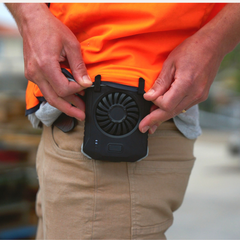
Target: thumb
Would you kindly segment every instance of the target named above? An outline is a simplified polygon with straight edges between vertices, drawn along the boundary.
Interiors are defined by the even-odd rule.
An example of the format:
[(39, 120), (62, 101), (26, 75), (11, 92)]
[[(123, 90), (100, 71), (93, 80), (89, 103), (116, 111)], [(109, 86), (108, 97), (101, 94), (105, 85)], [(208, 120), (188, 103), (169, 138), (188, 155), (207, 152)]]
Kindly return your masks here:
[(175, 70), (174, 66), (172, 64), (168, 64), (167, 66), (166, 62), (163, 66), (161, 71), (158, 77), (155, 81), (151, 89), (144, 94), (144, 98), (148, 101), (153, 101), (157, 99), (160, 96), (167, 92), (169, 88), (170, 88), (174, 78)]
[(75, 45), (77, 46), (70, 48), (72, 49), (65, 49), (70, 68), (74, 77), (74, 78), (76, 81), (78, 83), (84, 88), (90, 87), (92, 84), (92, 82), (87, 72), (87, 71), (81, 52), (81, 48), (79, 43)]

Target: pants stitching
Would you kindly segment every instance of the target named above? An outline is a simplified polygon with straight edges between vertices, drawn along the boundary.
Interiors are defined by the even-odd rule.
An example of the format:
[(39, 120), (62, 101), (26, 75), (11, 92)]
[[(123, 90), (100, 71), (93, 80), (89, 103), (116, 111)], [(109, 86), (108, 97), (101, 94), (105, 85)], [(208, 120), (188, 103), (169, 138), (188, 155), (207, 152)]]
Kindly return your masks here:
[(97, 174), (96, 165), (96, 161), (94, 160), (92, 160), (93, 165), (94, 177), (94, 193), (93, 208), (92, 224), (92, 234), (91, 239), (93, 240), (94, 222), (95, 220), (96, 208), (96, 202), (97, 186)]

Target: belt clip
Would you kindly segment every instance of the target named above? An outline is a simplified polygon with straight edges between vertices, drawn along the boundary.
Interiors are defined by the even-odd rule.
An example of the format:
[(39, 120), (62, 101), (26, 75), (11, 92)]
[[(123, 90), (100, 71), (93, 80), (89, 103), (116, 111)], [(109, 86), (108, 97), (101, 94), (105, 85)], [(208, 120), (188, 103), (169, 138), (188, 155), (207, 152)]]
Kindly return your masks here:
[(97, 75), (95, 78), (94, 89), (95, 92), (100, 92), (101, 90), (101, 75)]
[(144, 95), (143, 94), (145, 93), (144, 89), (145, 85), (145, 80), (144, 79), (140, 77), (139, 80), (138, 90), (138, 94)]

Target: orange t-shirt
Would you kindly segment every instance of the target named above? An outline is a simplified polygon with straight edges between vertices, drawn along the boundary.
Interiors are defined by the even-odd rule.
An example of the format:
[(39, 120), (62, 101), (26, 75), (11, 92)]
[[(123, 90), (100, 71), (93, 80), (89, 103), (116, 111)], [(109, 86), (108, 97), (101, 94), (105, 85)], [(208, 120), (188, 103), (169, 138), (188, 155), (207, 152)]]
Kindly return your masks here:
[[(102, 81), (108, 81), (137, 87), (139, 77), (145, 78), (145, 91), (150, 89), (160, 72), (164, 61), (172, 50), (187, 38), (195, 33), (218, 13), (226, 4), (206, 3), (51, 3), (49, 9), (56, 17), (72, 30), (81, 44), (83, 59), (86, 65), (90, 77), (94, 82), (94, 77), (99, 74), (102, 76)], [(35, 107), (38, 102), (37, 97), (43, 96), (35, 83), (29, 82), (26, 96), (27, 104), (27, 110)]]

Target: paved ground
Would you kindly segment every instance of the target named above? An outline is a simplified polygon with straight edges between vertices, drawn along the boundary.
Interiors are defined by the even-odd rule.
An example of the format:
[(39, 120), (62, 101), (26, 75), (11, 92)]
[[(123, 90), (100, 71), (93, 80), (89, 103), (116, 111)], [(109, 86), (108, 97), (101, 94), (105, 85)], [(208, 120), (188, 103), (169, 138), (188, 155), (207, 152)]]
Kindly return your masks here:
[(195, 155), (197, 159), (193, 170), (188, 188), (183, 205), (175, 214), (174, 224), (166, 234), (169, 240), (174, 239), (201, 239), (208, 240), (233, 239), (240, 240), (240, 158), (232, 157), (227, 150), (227, 141), (230, 133), (225, 133), (210, 131), (204, 131), (203, 135), (198, 140), (195, 146)]

